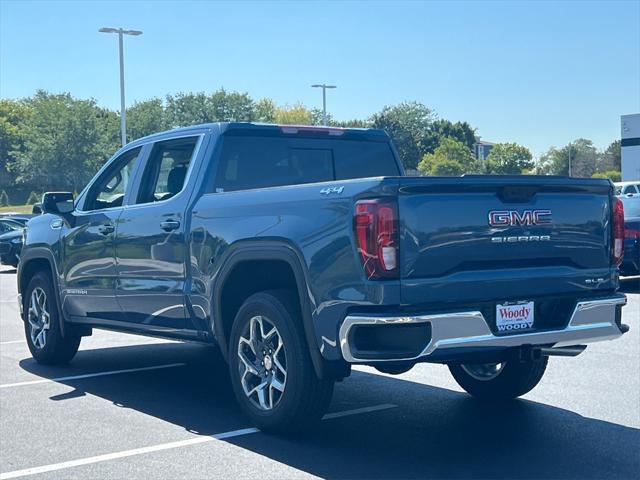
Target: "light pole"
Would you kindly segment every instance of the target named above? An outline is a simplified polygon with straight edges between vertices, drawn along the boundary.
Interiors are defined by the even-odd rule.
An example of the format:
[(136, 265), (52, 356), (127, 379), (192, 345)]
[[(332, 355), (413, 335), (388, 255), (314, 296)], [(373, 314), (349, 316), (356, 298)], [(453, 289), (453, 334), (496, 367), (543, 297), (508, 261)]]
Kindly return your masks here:
[(319, 84), (315, 84), (310, 86), (313, 88), (322, 88), (323, 100), (323, 125), (327, 125), (326, 101), (326, 89), (334, 89), (338, 87), (334, 85)]
[(136, 30), (126, 30), (122, 28), (103, 27), (99, 29), (99, 32), (104, 33), (117, 33), (119, 40), (119, 53), (120, 75), (121, 110), (121, 132), (122, 146), (126, 146), (126, 122), (125, 101), (124, 78), (124, 63), (123, 40), (123, 35), (139, 36), (144, 32)]

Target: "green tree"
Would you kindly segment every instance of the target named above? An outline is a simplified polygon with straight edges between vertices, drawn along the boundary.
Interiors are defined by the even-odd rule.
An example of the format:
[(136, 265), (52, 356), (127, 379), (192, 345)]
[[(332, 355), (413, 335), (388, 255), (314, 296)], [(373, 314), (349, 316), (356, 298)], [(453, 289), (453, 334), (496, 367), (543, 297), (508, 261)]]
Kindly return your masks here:
[(418, 170), (424, 174), (433, 175), (455, 176), (467, 173), (479, 173), (481, 166), (471, 151), (465, 144), (451, 137), (443, 137), (439, 146), (435, 149), (434, 153), (425, 154), (418, 166)]
[(40, 203), (42, 195), (34, 191), (32, 191), (29, 195), (26, 203), (30, 205), (32, 205), (36, 203)]
[(136, 102), (132, 107), (128, 108), (126, 113), (127, 129), (128, 139), (133, 140), (155, 133), (165, 130), (167, 126), (162, 98), (154, 98), (141, 102)]
[(285, 106), (276, 108), (275, 115), (275, 122), (279, 124), (298, 125), (314, 125), (314, 119), (312, 111), (300, 103), (291, 106), (285, 105)]
[(228, 92), (224, 89), (220, 89), (209, 95), (203, 92), (193, 93), (179, 93), (175, 95), (166, 95), (166, 125), (171, 128), (214, 122), (243, 121), (251, 121), (255, 118), (254, 103), (247, 93), (235, 92)]
[(514, 143), (498, 143), (494, 144), (486, 160), (486, 167), (487, 173), (496, 174), (522, 174), (523, 171), (532, 169), (535, 165), (533, 161), (531, 152), (527, 148)]
[(76, 100), (68, 93), (52, 94), (39, 90), (33, 97), (25, 100), (32, 112), (24, 124), (24, 151), (18, 153), (14, 166), (17, 173), (19, 182), (37, 185), (44, 190), (65, 189), (78, 192), (86, 182), (115, 149), (111, 142), (118, 136), (117, 128), (110, 132), (104, 130), (117, 126), (117, 118), (113, 112), (97, 107), (94, 100)]
[(621, 172), (617, 170), (612, 170), (610, 171), (600, 172), (592, 174), (592, 178), (607, 178), (614, 182), (620, 182), (621, 180)]
[(473, 146), (476, 141), (476, 131), (466, 122), (459, 122), (453, 123), (445, 119), (438, 119), (433, 122), (432, 129), (439, 142), (441, 138), (446, 137), (454, 138), (466, 145), (469, 149), (473, 149)]
[(621, 140), (614, 140), (605, 150), (602, 155), (601, 163), (598, 169), (599, 172), (617, 171), (621, 171)]
[(342, 121), (333, 121), (332, 126), (344, 128), (372, 128), (371, 120), (355, 119), (350, 120)]
[(258, 122), (269, 123), (275, 123), (276, 111), (277, 107), (274, 101), (268, 98), (263, 98), (254, 103), (254, 120)]
[(393, 141), (405, 167), (409, 169), (415, 169), (425, 153), (433, 152), (439, 143), (437, 137), (433, 131), (432, 126), (436, 118), (434, 112), (426, 106), (417, 102), (404, 102), (398, 105), (384, 107), (382, 111), (373, 115), (371, 119), (372, 127), (385, 130)]
[(9, 172), (13, 163), (15, 163), (18, 153), (24, 150), (25, 134), (24, 124), (32, 113), (30, 108), (25, 102), (18, 100), (0, 100), (0, 180), (8, 184), (15, 179)]
[(594, 146), (591, 140), (581, 138), (561, 148), (551, 147), (546, 153), (541, 156), (540, 162), (542, 167), (545, 172), (557, 175), (569, 175), (569, 154), (571, 159), (571, 176), (576, 177), (591, 177), (596, 171), (596, 166), (598, 163), (600, 154)]

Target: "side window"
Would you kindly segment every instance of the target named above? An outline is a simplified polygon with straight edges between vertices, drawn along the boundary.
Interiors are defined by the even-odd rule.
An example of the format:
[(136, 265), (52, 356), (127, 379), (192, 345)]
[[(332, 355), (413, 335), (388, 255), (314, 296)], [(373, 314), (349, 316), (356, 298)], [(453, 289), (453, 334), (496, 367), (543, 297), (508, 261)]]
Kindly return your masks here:
[(627, 185), (623, 190), (623, 194), (633, 194), (637, 192), (636, 187), (633, 185)]
[(216, 182), (216, 191), (231, 191), (328, 181), (334, 179), (332, 149), (320, 146), (292, 142), (287, 139), (263, 137), (241, 137), (227, 136), (224, 140)]
[(150, 203), (168, 199), (176, 195), (183, 189), (187, 174), (199, 137), (190, 137), (160, 142), (154, 144), (149, 160), (145, 169), (136, 203)]
[(136, 160), (141, 152), (141, 146), (126, 152), (116, 159), (112, 164), (93, 185), (90, 190), (85, 201), (84, 210), (88, 211), (122, 206), (125, 194), (131, 178)]

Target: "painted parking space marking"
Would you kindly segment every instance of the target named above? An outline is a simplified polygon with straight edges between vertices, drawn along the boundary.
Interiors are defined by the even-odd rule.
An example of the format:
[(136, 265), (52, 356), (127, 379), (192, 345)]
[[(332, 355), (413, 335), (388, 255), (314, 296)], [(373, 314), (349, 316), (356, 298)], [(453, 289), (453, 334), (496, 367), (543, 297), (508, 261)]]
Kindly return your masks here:
[(22, 340), (4, 341), (0, 342), (0, 345), (10, 344), (25, 343), (26, 343), (26, 340)]
[(104, 376), (153, 370), (178, 367), (188, 365), (185, 363), (171, 363), (173, 364), (168, 364), (145, 367), (125, 369), (100, 372), (70, 376), (60, 377), (48, 379), (41, 379), (0, 385), (0, 388), (8, 388), (24, 386), (46, 383), (64, 382), (63, 381), (80, 379)]
[[(53, 464), (2, 473), (0, 473), (0, 480), (6, 480), (44, 473), (112, 460), (183, 447), (220, 440), (228, 439), (260, 432), (258, 428), (245, 428), (226, 432), (210, 436), (205, 436), (123, 451), (100, 455)], [(389, 409), (398, 407), (393, 404), (381, 404), (374, 406), (354, 409), (326, 414), (322, 420), (328, 420)]]

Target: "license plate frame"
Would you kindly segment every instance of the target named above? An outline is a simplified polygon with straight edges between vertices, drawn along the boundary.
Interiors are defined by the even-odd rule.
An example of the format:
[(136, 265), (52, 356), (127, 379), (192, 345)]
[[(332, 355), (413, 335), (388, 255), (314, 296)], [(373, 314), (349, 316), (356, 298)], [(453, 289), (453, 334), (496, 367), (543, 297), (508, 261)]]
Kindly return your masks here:
[(535, 324), (535, 301), (525, 301), (514, 302), (496, 303), (496, 330), (500, 333), (505, 333), (510, 334), (524, 332), (531, 330)]

